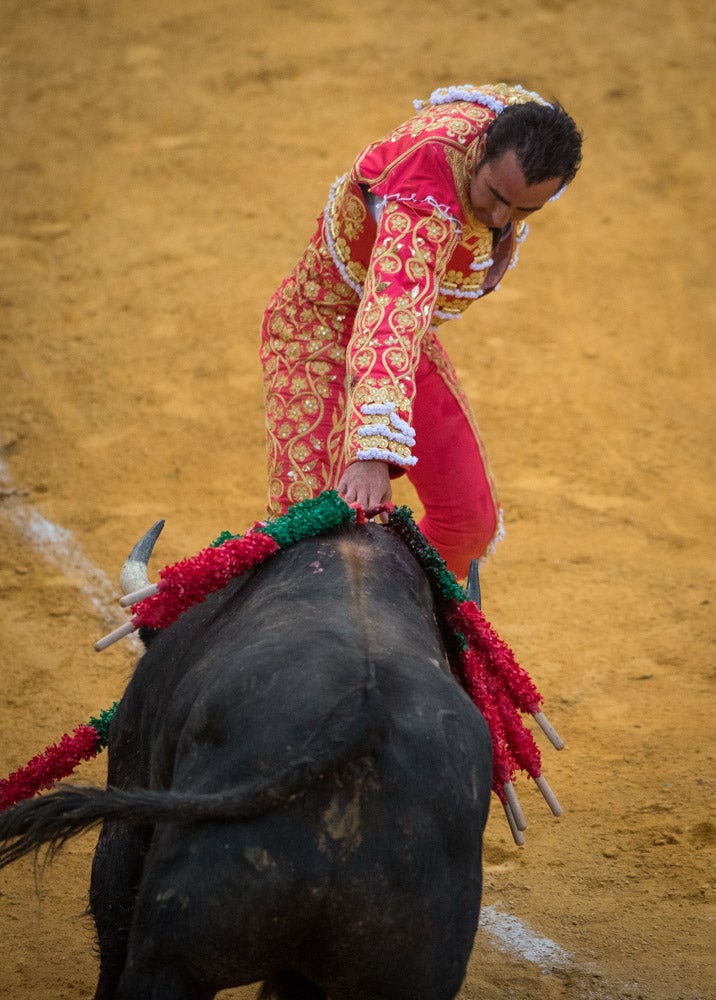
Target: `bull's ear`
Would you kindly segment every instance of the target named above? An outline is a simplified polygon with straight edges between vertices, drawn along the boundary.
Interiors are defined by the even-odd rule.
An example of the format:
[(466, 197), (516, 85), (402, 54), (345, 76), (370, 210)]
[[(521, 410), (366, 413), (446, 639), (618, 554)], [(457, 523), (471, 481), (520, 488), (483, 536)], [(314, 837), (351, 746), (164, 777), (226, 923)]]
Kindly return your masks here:
[(481, 594), (479, 576), (479, 564), (477, 559), (472, 559), (469, 568), (466, 591), (467, 599), (473, 601), (481, 610)]

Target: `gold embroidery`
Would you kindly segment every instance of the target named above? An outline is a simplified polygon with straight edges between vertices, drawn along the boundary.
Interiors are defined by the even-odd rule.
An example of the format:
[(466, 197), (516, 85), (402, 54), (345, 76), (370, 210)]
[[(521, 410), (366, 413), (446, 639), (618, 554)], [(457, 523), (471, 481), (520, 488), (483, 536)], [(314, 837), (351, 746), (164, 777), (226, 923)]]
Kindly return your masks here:
[[(263, 327), (262, 360), (266, 401), (266, 420), (269, 467), (269, 511), (273, 516), (283, 513), (288, 505), (337, 485), (345, 433), (345, 341), (353, 323), (359, 297), (342, 281), (320, 233), (314, 236), (302, 259), (269, 303)], [(296, 308), (297, 284), (307, 274), (313, 275), (311, 295), (303, 286), (300, 309)]]
[[(400, 418), (409, 424), (415, 387), (414, 378), (422, 339), (429, 327), (438, 291), (438, 281), (457, 244), (456, 226), (435, 213), (429, 216), (417, 214), (401, 202), (390, 202), (385, 207), (381, 224), (380, 246), (375, 250), (347, 355), (348, 370), (352, 388), (346, 445), (346, 462), (353, 460), (357, 453), (372, 449), (404, 459), (410, 456), (409, 447), (384, 435), (372, 435), (368, 438), (357, 433), (367, 420), (360, 408), (366, 403), (393, 403)], [(427, 265), (428, 254), (435, 261), (433, 268)]]
[(396, 409), (406, 411), (409, 407), (410, 403), (407, 397), (400, 387), (371, 385), (371, 380), (366, 380), (363, 384), (354, 390), (353, 395), (356, 404), (360, 406), (367, 404), (387, 404), (392, 403)]
[[(454, 106), (428, 106), (412, 118), (398, 127), (387, 136), (370, 145), (361, 155), (354, 168), (355, 175), (359, 183), (378, 184), (405, 158), (414, 154), (422, 145), (436, 140), (435, 132), (442, 134), (436, 138), (443, 141), (448, 149), (451, 144), (461, 151), (466, 146), (469, 136), (477, 131), (482, 131), (494, 116), (488, 109), (479, 105), (462, 102), (460, 109), (460, 117), (455, 115)], [(373, 150), (390, 141), (398, 145), (403, 137), (408, 137), (413, 140), (408, 148), (394, 157), (377, 176), (369, 177), (363, 173), (361, 165), (364, 160), (368, 159)]]
[(347, 173), (344, 178), (335, 187), (328, 214), (329, 230), (335, 252), (340, 260), (346, 266), (351, 279), (362, 282), (365, 276), (365, 268), (351, 260), (351, 243), (363, 234), (367, 218), (367, 210), (362, 197), (356, 193), (354, 182)]

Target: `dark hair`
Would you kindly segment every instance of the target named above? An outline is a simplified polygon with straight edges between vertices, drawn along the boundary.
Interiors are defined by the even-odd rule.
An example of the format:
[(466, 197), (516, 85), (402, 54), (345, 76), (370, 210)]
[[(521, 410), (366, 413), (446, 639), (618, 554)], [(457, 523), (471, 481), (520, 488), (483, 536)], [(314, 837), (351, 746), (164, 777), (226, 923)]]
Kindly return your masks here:
[(528, 185), (537, 184), (552, 178), (561, 178), (563, 184), (568, 184), (576, 174), (582, 159), (581, 152), (582, 136), (574, 121), (558, 102), (546, 105), (531, 101), (525, 103), (507, 106), (490, 125), (485, 133), (484, 163), (494, 161), (510, 150), (514, 149)]

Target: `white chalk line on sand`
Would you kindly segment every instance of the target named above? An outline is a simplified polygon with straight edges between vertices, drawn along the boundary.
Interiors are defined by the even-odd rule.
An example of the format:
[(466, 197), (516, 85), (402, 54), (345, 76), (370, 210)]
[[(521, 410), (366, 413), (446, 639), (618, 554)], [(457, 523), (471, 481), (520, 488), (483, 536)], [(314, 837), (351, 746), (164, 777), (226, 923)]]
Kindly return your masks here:
[[(11, 524), (17, 531), (42, 558), (71, 579), (106, 623), (114, 628), (127, 621), (127, 615), (117, 605), (119, 589), (100, 568), (95, 566), (84, 554), (70, 531), (50, 521), (31, 506), (24, 503), (19, 499), (21, 492), (13, 482), (7, 463), (0, 454), (0, 482), (4, 495), (4, 500), (0, 501), (0, 517)], [(137, 637), (131, 636), (129, 640), (138, 645)]]
[(480, 931), (488, 935), (499, 949), (539, 966), (544, 970), (559, 969), (565, 970), (575, 968), (572, 956), (554, 941), (534, 930), (512, 915), (500, 912), (492, 904), (481, 907), (480, 918)]
[[(118, 609), (113, 607), (117, 599), (117, 588), (102, 570), (94, 565), (84, 554), (70, 531), (49, 521), (35, 509), (17, 500), (20, 492), (16, 487), (12, 496), (13, 484), (8, 466), (0, 454), (0, 483), (6, 494), (6, 501), (0, 504), (0, 516), (10, 523), (43, 558), (70, 578), (108, 624), (114, 626), (122, 624), (128, 618)], [(529, 927), (514, 916), (501, 912), (491, 905), (482, 907), (480, 921), (481, 931), (491, 938), (498, 948), (547, 970), (573, 968), (573, 958), (558, 944)]]

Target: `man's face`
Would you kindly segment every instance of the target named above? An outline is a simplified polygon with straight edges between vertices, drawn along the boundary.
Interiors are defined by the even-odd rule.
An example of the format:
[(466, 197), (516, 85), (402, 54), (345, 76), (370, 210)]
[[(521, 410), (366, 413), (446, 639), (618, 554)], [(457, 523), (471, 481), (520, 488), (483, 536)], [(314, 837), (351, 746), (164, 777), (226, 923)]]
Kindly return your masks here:
[(527, 184), (516, 154), (514, 150), (509, 150), (499, 158), (489, 163), (479, 159), (470, 186), (470, 199), (474, 215), (480, 223), (490, 228), (499, 229), (510, 223), (517, 223), (539, 209), (556, 194), (561, 186), (561, 178), (554, 178), (532, 185)]

